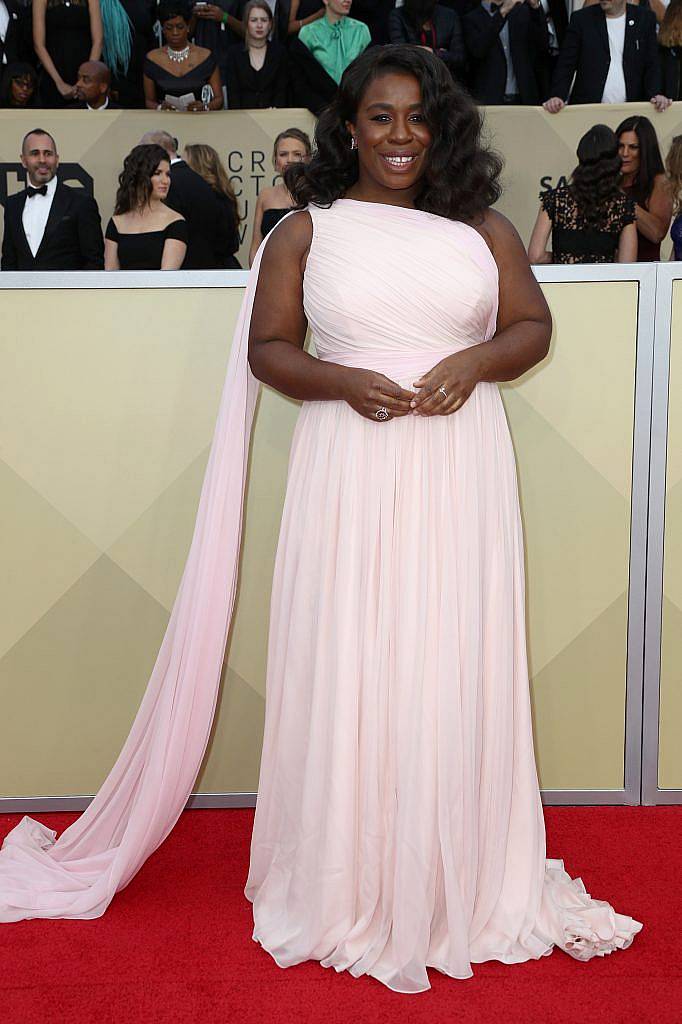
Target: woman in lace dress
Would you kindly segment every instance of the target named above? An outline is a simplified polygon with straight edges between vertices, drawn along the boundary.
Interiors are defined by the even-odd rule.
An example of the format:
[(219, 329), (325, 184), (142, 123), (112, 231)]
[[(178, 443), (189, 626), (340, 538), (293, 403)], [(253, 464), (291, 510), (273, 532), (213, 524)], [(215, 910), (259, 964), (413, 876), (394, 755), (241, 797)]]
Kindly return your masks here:
[[(637, 258), (637, 236), (634, 201), (625, 196), (621, 188), (622, 169), (617, 136), (609, 127), (600, 124), (593, 127), (582, 137), (577, 148), (578, 164), (568, 184), (540, 193), (541, 206), (532, 234), (528, 251), (530, 262), (534, 264), (553, 263), (571, 264), (590, 263), (635, 262)], [(551, 252), (546, 249), (551, 234)]]

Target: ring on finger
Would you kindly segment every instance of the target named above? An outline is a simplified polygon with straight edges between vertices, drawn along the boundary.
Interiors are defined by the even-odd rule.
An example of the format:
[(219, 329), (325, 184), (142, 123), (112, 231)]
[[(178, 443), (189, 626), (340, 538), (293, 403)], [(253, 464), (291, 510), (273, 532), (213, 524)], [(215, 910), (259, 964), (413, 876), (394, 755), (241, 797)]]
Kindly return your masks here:
[(383, 422), (390, 418), (390, 414), (388, 410), (385, 406), (380, 406), (375, 413), (376, 419)]
[(444, 385), (440, 385), (438, 389), (438, 392), (442, 395), (444, 399), (447, 399), (448, 395)]

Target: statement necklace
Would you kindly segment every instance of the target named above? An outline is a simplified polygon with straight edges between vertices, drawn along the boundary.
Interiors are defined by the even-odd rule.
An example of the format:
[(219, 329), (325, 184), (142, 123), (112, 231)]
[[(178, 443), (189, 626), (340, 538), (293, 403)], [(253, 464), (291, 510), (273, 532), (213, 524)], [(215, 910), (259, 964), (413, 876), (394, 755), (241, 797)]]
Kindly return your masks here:
[(174, 50), (169, 46), (166, 47), (167, 54), (170, 61), (177, 63), (183, 62), (189, 58), (190, 50), (190, 43), (183, 50)]

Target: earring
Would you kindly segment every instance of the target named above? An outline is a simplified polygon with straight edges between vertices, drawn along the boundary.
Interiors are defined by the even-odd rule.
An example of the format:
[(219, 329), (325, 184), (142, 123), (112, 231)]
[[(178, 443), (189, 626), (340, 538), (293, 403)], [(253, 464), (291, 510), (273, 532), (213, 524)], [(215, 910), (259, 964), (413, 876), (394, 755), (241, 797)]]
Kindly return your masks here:
[(351, 150), (356, 150), (357, 148), (357, 140), (355, 136), (352, 136), (351, 141)]

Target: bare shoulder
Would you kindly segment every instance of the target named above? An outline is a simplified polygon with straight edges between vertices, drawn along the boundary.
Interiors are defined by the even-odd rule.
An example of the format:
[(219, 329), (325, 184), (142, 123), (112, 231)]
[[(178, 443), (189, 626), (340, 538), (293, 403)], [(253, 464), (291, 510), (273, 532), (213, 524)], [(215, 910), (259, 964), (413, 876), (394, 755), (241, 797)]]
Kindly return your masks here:
[(525, 249), (517, 231), (509, 219), (498, 211), (488, 207), (479, 225), (474, 225), (484, 239), (495, 256), (511, 255), (516, 251), (520, 250), (525, 255)]
[(282, 219), (269, 234), (267, 249), (278, 252), (286, 251), (304, 254), (310, 246), (313, 235), (312, 220), (308, 211), (296, 211)]

